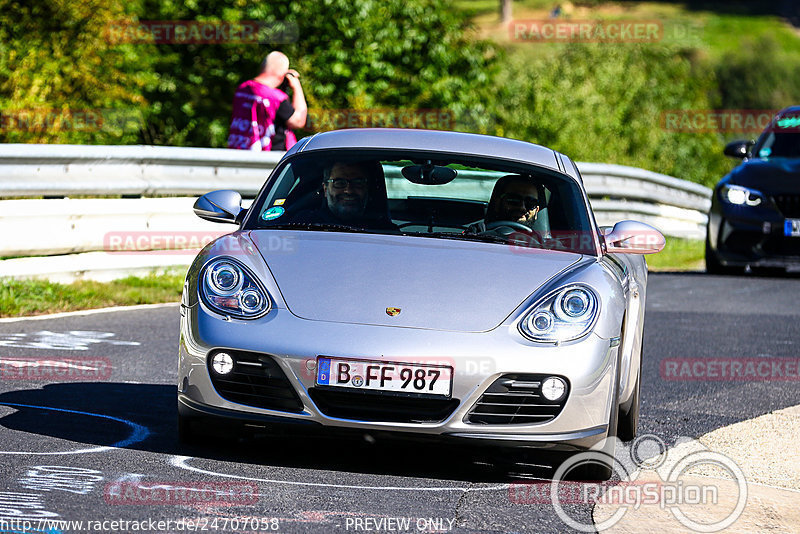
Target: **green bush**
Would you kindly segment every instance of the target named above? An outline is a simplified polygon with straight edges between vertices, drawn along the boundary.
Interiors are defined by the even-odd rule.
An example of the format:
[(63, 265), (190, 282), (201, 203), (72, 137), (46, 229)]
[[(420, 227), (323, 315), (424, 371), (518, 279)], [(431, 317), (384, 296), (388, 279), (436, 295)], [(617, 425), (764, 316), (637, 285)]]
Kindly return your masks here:
[(710, 110), (709, 96), (715, 89), (713, 74), (696, 59), (692, 50), (639, 45), (573, 44), (561, 49), (560, 53), (547, 55), (532, 61), (519, 54), (515, 56), (498, 80), (498, 133), (543, 144), (565, 153), (579, 161), (607, 162), (636, 166), (706, 184), (715, 183), (730, 166), (721, 153), (718, 134), (678, 133), (665, 129), (662, 117), (663, 111), (681, 109)]
[(719, 109), (778, 109), (794, 104), (800, 104), (800, 68), (794, 56), (789, 56), (783, 51), (774, 37), (765, 35), (755, 41), (751, 40), (744, 40), (736, 52), (726, 54), (715, 66), (718, 91), (716, 102)]
[(282, 50), (300, 73), (312, 117), (315, 111), (333, 109), (405, 108), (462, 109), (488, 90), (493, 76), (494, 50), (488, 42), (475, 40), (465, 16), (437, 0), (283, 0), (252, 4), (243, 2), (231, 6), (218, 2), (171, 4), (153, 0), (145, 0), (144, 9), (149, 18), (172, 20), (255, 20), (268, 23), (283, 21), (297, 25), (297, 42), (254, 45), (158, 45), (159, 55), (155, 66), (159, 83), (145, 90), (144, 97), (156, 104), (150, 113), (142, 139), (144, 143), (225, 147), (233, 94), (238, 84), (255, 76), (261, 60), (273, 47)]

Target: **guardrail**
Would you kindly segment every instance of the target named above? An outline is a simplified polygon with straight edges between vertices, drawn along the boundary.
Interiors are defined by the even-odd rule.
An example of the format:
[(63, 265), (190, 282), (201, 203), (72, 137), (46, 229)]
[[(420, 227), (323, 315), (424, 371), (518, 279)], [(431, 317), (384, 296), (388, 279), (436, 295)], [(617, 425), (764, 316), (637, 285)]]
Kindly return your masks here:
[(216, 189), (235, 189), (247, 196), (255, 196), (268, 175), (282, 156), (284, 152), (256, 152), (222, 149), (148, 146), (99, 146), (32, 144), (0, 144), (0, 197), (112, 195), (145, 196), (170, 195), (197, 195)]
[[(283, 154), (220, 149), (141, 146), (97, 146), (0, 144), (0, 199), (0, 246), (0, 257), (21, 257), (0, 261), (0, 278), (41, 276), (66, 281), (81, 277), (107, 279), (131, 272), (145, 272), (157, 267), (188, 265), (193, 257), (191, 251), (213, 238), (234, 228), (197, 219), (191, 209), (195, 196), (216, 189), (236, 189), (246, 197), (254, 197)], [(597, 163), (577, 163), (599, 225), (610, 225), (622, 219), (636, 219), (653, 225), (670, 237), (704, 238), (711, 190), (697, 184), (637, 168)], [(153, 253), (132, 255), (114, 251), (109, 235), (119, 240), (135, 235), (148, 236), (149, 242), (135, 244), (138, 251), (153, 249)], [(63, 198), (77, 196), (119, 196), (144, 198)], [(167, 252), (158, 248), (186, 248), (185, 253)], [(402, 188), (401, 178), (389, 176), (387, 180)], [(184, 237), (181, 244), (169, 239), (170, 233)]]

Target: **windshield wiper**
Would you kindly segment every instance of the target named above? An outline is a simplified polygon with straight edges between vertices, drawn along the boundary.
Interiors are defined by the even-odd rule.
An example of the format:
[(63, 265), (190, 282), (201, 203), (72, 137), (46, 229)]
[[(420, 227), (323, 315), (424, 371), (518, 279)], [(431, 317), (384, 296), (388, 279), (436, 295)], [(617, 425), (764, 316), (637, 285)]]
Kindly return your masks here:
[(260, 229), (295, 229), (308, 230), (331, 231), (361, 233), (369, 230), (364, 228), (332, 223), (312, 222), (289, 222), (291, 223), (275, 224), (261, 227)]
[(449, 239), (458, 240), (467, 240), (496, 243), (509, 244), (508, 240), (496, 235), (465, 234), (448, 232), (404, 232), (403, 235)]

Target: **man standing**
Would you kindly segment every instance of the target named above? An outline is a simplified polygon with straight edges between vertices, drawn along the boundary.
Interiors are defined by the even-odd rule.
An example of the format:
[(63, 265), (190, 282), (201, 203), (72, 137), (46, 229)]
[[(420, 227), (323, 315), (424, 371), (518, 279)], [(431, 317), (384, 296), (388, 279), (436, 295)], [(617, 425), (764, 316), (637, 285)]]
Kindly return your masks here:
[[(255, 78), (241, 84), (234, 95), (232, 119), (229, 132), (228, 148), (251, 150), (289, 150), (296, 142), (295, 134), (290, 128), (301, 128), (305, 126), (307, 114), (307, 106), (297, 71), (289, 68), (289, 61), (286, 55), (278, 51), (272, 51), (261, 64), (261, 73)], [(294, 93), (290, 104), (289, 95), (280, 88), (285, 81)]]

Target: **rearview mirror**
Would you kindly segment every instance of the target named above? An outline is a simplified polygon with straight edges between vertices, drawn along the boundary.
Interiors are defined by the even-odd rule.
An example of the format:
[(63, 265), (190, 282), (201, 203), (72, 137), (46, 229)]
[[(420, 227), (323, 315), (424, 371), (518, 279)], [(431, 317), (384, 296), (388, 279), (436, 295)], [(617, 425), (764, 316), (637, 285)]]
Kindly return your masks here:
[(412, 183), (424, 185), (442, 185), (451, 182), (457, 175), (457, 171), (448, 167), (435, 165), (429, 162), (423, 165), (412, 165), (403, 167), (401, 172), (404, 177)]
[(665, 238), (657, 229), (647, 224), (635, 221), (622, 221), (615, 224), (613, 228), (605, 231), (603, 237), (607, 253), (650, 254), (659, 252), (665, 247)]
[(242, 198), (239, 192), (231, 190), (217, 190), (206, 194), (197, 199), (193, 208), (195, 214), (202, 219), (214, 222), (239, 224), (242, 216), (247, 212), (241, 207)]
[(724, 149), (724, 155), (735, 158), (742, 159), (750, 157), (750, 149), (754, 143), (753, 141), (737, 140), (727, 144)]

